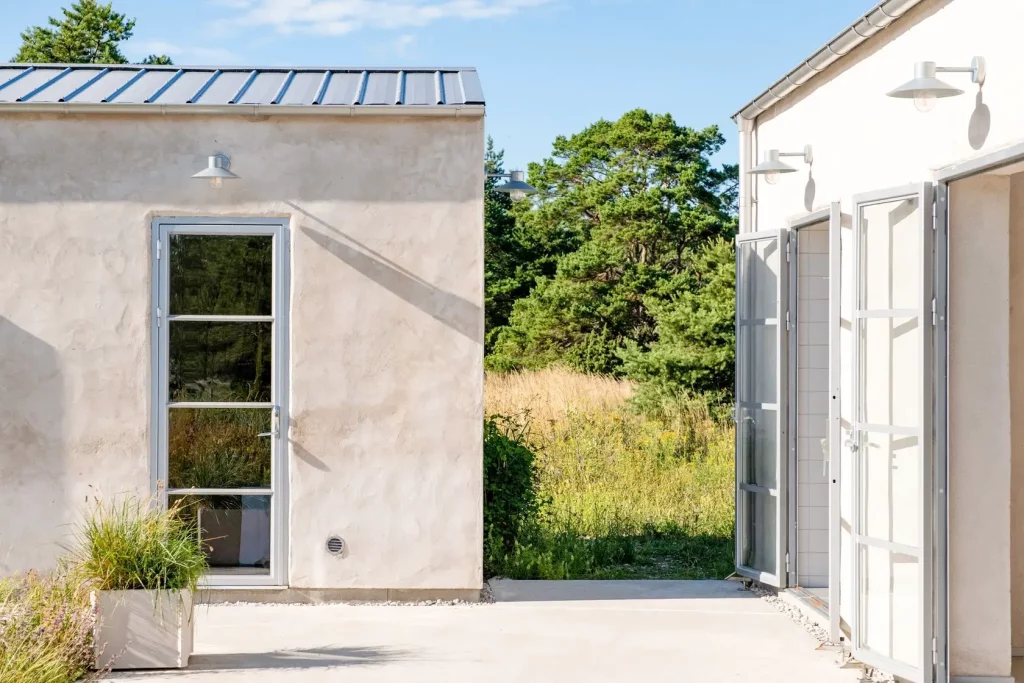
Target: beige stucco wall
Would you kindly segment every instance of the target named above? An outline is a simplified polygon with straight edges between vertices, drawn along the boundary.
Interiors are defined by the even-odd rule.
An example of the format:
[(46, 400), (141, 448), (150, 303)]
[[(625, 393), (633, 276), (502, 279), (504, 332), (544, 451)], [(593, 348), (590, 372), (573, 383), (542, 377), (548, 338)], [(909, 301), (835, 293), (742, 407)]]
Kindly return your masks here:
[[(783, 177), (777, 187), (754, 181), (754, 209), (745, 230), (771, 230), (783, 227), (791, 219), (839, 200), (844, 214), (851, 214), (854, 195), (934, 179), (934, 170), (1024, 141), (1019, 113), (1024, 102), (1024, 64), (1019, 55), (1019, 27), (1024, 24), (1024, 4), (1014, 0), (928, 0), (758, 119), (752, 136), (755, 155), (772, 148), (795, 151), (812, 144), (815, 158), (811, 169), (792, 158), (799, 172)], [(950, 411), (952, 468), (984, 464), (975, 472), (951, 479), (951, 673), (955, 675), (1009, 675), (1009, 456), (1010, 448), (1008, 287), (1008, 197), (1007, 192), (995, 207), (976, 204), (980, 212), (1000, 211), (1002, 223), (995, 242), (978, 237), (976, 217), (964, 213), (951, 226), (951, 264), (951, 378)], [(949, 66), (966, 65), (974, 55), (983, 55), (988, 61), (988, 79), (981, 95), (966, 75), (946, 74), (941, 77), (967, 91), (964, 96), (939, 101), (935, 111), (923, 115), (908, 101), (889, 98), (884, 94), (912, 77), (914, 62), (927, 59)], [(844, 419), (849, 419), (848, 400), (852, 375), (847, 364), (843, 376)], [(843, 616), (848, 619), (849, 591), (843, 587)], [(849, 272), (850, 253), (844, 251), (843, 273)], [(993, 378), (994, 388), (979, 380)], [(851, 492), (843, 490), (844, 505)]]
[[(95, 496), (149, 490), (151, 222), (154, 216), (288, 216), (291, 245), (290, 466), (290, 584), (310, 588), (477, 588), (481, 583), (483, 256), (483, 118), (250, 119), (231, 117), (20, 117), (0, 118), (0, 491), (0, 574), (49, 565), (81, 509)], [(218, 190), (189, 178), (215, 150), (229, 154), (239, 179)], [(327, 555), (323, 544), (330, 532), (342, 534), (349, 548), (342, 559)]]

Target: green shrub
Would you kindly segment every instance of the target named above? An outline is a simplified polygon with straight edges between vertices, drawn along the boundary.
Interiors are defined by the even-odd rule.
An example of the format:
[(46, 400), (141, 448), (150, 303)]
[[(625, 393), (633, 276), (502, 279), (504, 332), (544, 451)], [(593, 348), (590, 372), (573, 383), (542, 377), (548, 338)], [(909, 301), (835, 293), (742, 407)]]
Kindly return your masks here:
[(534, 455), (525, 445), (526, 427), (508, 418), (496, 416), (486, 421), (484, 432), (484, 530), (487, 547), (486, 557), (493, 558), (512, 551), (520, 534), (537, 511), (537, 502), (534, 463)]
[(192, 522), (182, 514), (182, 508), (176, 504), (165, 510), (146, 500), (126, 496), (122, 501), (108, 504), (98, 503), (76, 533), (76, 544), (70, 557), (79, 572), (98, 590), (195, 590), (199, 580), (207, 569), (207, 563), (197, 539), (197, 531)]
[(92, 636), (96, 617), (90, 601), (90, 591), (87, 582), (65, 566), (47, 575), (32, 572), (0, 580), (0, 683), (69, 683), (87, 677), (88, 681), (96, 677), (88, 672), (93, 663)]

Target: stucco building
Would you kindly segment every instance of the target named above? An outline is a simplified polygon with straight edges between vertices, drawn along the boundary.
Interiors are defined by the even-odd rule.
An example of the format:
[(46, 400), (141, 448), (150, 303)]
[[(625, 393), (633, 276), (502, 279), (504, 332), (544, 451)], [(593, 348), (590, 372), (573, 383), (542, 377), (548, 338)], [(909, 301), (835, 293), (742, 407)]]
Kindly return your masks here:
[(1024, 69), (1018, 46), (1024, 5), (1016, 0), (889, 0), (882, 2), (737, 113), (741, 144), (741, 235), (738, 242), (738, 572), (790, 591), (826, 617), (834, 638), (849, 641), (857, 658), (910, 681), (1010, 681), (1024, 648), (1024, 322), (1024, 126), (1019, 115)]
[(425, 595), (474, 598), (482, 583), (482, 439), (484, 100), (475, 70), (244, 69), (0, 64), (0, 521), (0, 574), (51, 567), (76, 518), (93, 500), (130, 492), (181, 504), (198, 518), (213, 567), (206, 583), (215, 588), (258, 591), (258, 600), (329, 597), (376, 598)]

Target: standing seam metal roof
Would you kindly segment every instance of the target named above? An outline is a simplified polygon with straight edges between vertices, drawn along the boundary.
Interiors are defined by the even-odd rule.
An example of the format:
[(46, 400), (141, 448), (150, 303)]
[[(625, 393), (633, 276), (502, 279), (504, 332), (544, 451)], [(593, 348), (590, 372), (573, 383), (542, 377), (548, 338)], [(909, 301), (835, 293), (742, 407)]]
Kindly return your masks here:
[(202, 105), (217, 107), (232, 105), (259, 105), (272, 111), (275, 106), (417, 107), (450, 108), (485, 105), (477, 70), (470, 68), (427, 69), (418, 68), (404, 69), (194, 67), (119, 65), (0, 64), (0, 104), (103, 104), (167, 106)]

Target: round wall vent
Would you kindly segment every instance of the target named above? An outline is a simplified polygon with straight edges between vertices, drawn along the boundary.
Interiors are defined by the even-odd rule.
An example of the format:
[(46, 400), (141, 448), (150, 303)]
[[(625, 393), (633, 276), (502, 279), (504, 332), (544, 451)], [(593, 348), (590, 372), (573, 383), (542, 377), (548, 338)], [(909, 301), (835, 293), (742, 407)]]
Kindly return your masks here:
[(344, 540), (337, 536), (332, 536), (327, 539), (326, 546), (328, 552), (334, 555), (340, 555), (344, 549)]

